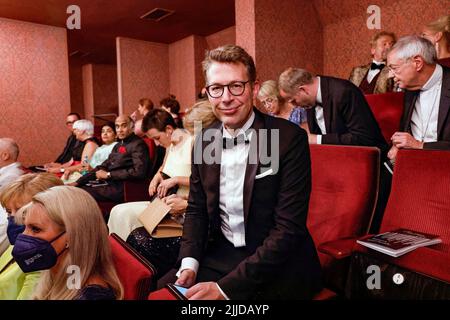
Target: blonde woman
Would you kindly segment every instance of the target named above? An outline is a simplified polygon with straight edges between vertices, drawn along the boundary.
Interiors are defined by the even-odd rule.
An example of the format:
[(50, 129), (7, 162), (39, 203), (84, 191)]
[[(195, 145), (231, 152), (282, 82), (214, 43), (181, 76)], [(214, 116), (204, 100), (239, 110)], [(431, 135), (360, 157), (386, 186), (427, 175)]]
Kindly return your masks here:
[(446, 15), (428, 24), (424, 27), (422, 32), (422, 36), (432, 42), (436, 49), (438, 58), (438, 63), (446, 66), (450, 67), (450, 15)]
[(270, 115), (288, 120), (300, 126), (304, 129), (308, 131), (306, 111), (302, 108), (293, 105), (287, 101), (279, 94), (279, 90), (276, 81), (272, 80), (263, 82), (258, 92), (257, 98)]
[[(121, 299), (123, 295), (123, 290), (113, 263), (106, 226), (99, 208), (95, 200), (85, 191), (79, 188), (66, 186), (57, 186), (35, 195), (31, 202), (20, 210), (26, 212), (25, 225), (25, 231), (17, 237), (12, 254), (15, 260), (24, 272), (31, 272), (43, 270), (39, 283), (34, 294), (34, 298), (48, 300), (106, 300)], [(73, 276), (72, 280), (67, 278)]]
[(30, 299), (35, 286), (39, 280), (40, 274), (39, 272), (24, 273), (19, 266), (14, 260), (11, 254), (18, 235), (24, 231), (23, 218), (18, 212), (21, 207), (30, 202), (34, 195), (51, 187), (55, 186), (62, 185), (62, 181), (52, 173), (33, 173), (27, 174), (20, 177), (15, 181), (6, 186), (0, 195), (0, 204), (5, 208), (8, 213), (8, 220), (7, 235), (11, 246), (0, 256), (0, 300)]

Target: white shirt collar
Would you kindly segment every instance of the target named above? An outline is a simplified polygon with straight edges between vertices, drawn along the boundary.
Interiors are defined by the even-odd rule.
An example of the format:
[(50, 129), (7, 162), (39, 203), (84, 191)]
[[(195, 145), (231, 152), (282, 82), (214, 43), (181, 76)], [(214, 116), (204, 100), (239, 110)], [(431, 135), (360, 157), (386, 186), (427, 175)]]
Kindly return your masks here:
[(421, 90), (422, 91), (426, 91), (432, 88), (437, 85), (440, 85), (442, 82), (443, 75), (443, 71), (442, 67), (438, 64), (437, 63), (434, 71), (430, 78), (428, 80), (424, 85)]
[[(250, 138), (246, 136), (246, 131), (251, 127), (253, 123), (255, 118), (255, 114), (253, 110), (249, 118), (242, 127), (236, 130), (235, 129), (235, 133), (234, 137), (238, 136), (240, 134), (244, 134), (245, 138)], [(233, 137), (223, 125), (222, 123), (223, 129), (223, 137), (228, 138), (233, 138)]]
[(318, 104), (322, 104), (322, 100), (321, 87), (321, 80), (319, 76), (317, 76), (318, 82), (318, 88), (317, 92), (316, 101)]
[(0, 169), (0, 174), (4, 173), (5, 172), (9, 169), (12, 169), (14, 167), (18, 168), (19, 167), (22, 165), (18, 162), (15, 162), (1, 168)]
[(380, 62), (373, 59), (372, 62), (378, 65), (383, 64), (385, 64), (385, 62), (383, 61)]

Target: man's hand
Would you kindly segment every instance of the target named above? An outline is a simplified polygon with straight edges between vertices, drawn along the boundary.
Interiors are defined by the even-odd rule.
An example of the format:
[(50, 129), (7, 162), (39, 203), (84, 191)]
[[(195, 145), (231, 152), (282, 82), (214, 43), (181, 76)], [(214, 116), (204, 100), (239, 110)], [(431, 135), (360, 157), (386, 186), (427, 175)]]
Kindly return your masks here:
[(189, 269), (184, 269), (183, 271), (182, 269), (180, 276), (176, 282), (174, 283), (177, 285), (188, 288), (192, 286), (195, 282), (196, 277), (196, 273), (193, 270)]
[(195, 285), (188, 290), (185, 295), (189, 300), (225, 300), (225, 298), (221, 293), (218, 287), (216, 282), (203, 282)]
[(184, 199), (181, 197), (174, 194), (169, 196), (162, 199), (164, 203), (165, 203), (171, 207), (170, 214), (174, 215), (178, 215), (184, 213), (186, 210), (188, 204), (186, 199)]
[(423, 149), (423, 142), (421, 142), (417, 140), (410, 134), (406, 132), (395, 132), (391, 139), (394, 146), (399, 149), (403, 148), (414, 149)]
[(393, 163), (395, 162), (397, 155), (399, 149), (397, 147), (393, 146), (392, 146), (387, 155), (387, 156), (391, 161)]
[(100, 170), (96, 172), (96, 178), (100, 180), (104, 180), (108, 179), (107, 171), (101, 170)]
[(308, 134), (308, 140), (309, 144), (317, 144), (317, 135), (315, 134)]

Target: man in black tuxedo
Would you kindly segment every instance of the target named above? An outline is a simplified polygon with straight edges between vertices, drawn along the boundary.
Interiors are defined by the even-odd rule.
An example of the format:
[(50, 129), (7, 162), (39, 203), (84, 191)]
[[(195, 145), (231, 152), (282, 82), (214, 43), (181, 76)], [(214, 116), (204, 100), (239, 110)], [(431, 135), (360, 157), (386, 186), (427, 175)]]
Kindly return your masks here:
[(436, 63), (436, 52), (431, 42), (418, 36), (407, 36), (400, 39), (388, 54), (388, 66), (396, 82), (400, 88), (405, 89), (404, 108), (399, 132), (394, 133), (391, 139), (393, 145), (388, 154), (389, 159), (394, 162), (399, 149), (405, 148), (410, 149), (427, 149), (450, 150), (450, 118), (449, 114), (450, 104), (450, 68), (444, 67)]
[(295, 105), (306, 108), (309, 128), (309, 144), (357, 145), (378, 147), (383, 153), (387, 151), (387, 145), (373, 114), (361, 91), (353, 84), (346, 80), (323, 76), (315, 76), (304, 69), (288, 68), (279, 76), (279, 86), (281, 96)]
[[(227, 45), (208, 52), (203, 64), (207, 86), (206, 91), (216, 117), (220, 120), (197, 136), (194, 148), (188, 205), (185, 217), (183, 238), (176, 268), (164, 276), (158, 283), (159, 288), (172, 281), (189, 288), (185, 296), (192, 299), (310, 299), (321, 287), (321, 274), (320, 265), (313, 241), (306, 227), (306, 220), (311, 187), (310, 155), (305, 130), (285, 120), (262, 114), (253, 107), (253, 101), (258, 91), (254, 62), (245, 50), (237, 46)], [(270, 161), (263, 160), (264, 150), (271, 152)], [(215, 158), (215, 163), (208, 156)]]

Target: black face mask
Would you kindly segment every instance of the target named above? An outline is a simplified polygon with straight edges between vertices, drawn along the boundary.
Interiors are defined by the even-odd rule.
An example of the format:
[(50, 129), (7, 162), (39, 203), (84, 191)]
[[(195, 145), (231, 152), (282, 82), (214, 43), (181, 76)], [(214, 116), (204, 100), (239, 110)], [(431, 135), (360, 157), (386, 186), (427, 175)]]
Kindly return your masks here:
[(11, 245), (14, 245), (16, 241), (17, 236), (22, 233), (25, 229), (25, 225), (19, 225), (15, 223), (15, 219), (14, 216), (10, 215), (11, 216), (8, 216), (7, 236)]

